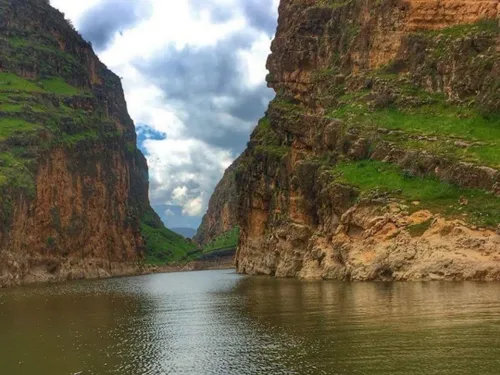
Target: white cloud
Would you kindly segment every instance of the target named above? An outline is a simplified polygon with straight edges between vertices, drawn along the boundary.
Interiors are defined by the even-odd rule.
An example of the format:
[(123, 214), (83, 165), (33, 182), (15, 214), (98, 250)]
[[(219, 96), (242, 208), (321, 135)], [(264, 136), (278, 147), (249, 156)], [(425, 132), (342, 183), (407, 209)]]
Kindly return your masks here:
[(183, 213), (192, 216), (198, 216), (202, 214), (208, 202), (209, 195), (213, 189), (214, 181), (217, 181), (234, 158), (229, 151), (214, 148), (198, 140), (192, 139), (168, 139), (162, 140), (149, 139), (143, 143), (148, 155), (148, 163), (150, 168), (151, 192), (150, 197), (153, 204), (160, 205), (177, 205), (182, 207)]
[(84, 1), (64, 0), (50, 0), (51, 5), (56, 8), (65, 13), (66, 17), (70, 19), (74, 22), (87, 10), (91, 8), (102, 0), (88, 0)]
[(253, 86), (261, 84), (268, 71), (265, 66), (265, 62), (269, 53), (269, 47), (272, 40), (269, 36), (262, 34), (259, 39), (255, 41), (250, 50), (240, 52), (241, 57), (248, 81), (248, 84)]
[(198, 216), (202, 214), (203, 212), (204, 207), (203, 196), (203, 192), (200, 196), (189, 200), (183, 206), (183, 208), (182, 212), (184, 215), (191, 216)]
[(172, 197), (173, 201), (177, 203), (184, 202), (187, 200), (187, 192), (188, 190), (186, 186), (181, 186), (183, 187), (178, 186), (176, 187), (175, 187), (172, 193)]
[[(240, 102), (239, 94), (258, 93), (257, 88), (262, 86), (266, 73), (265, 65), (271, 39), (269, 33), (254, 28), (260, 22), (269, 24), (268, 19), (262, 20), (267, 11), (262, 4), (269, 7), (268, 12), (272, 15), (272, 8), (277, 9), (278, 0), (151, 0), (152, 13), (123, 29), (112, 30), (111, 40), (104, 51), (98, 51), (101, 59), (107, 66), (122, 78), (129, 111), (140, 133), (146, 138), (143, 144), (150, 168), (150, 195), (153, 206), (180, 206), (183, 216), (199, 216), (203, 214), (213, 189), (225, 170), (237, 156), (232, 146), (228, 145), (234, 132), (247, 137), (261, 113), (256, 113), (250, 120), (246, 114), (245, 119), (237, 118), (234, 112), (241, 113), (248, 107), (245, 101)], [(168, 97), (168, 88), (173, 82), (162, 82), (162, 77), (145, 72), (137, 62), (142, 61), (146, 65), (165, 53), (180, 51), (188, 47), (194, 50), (214, 46), (231, 37), (248, 34), (248, 30), (253, 27), (255, 31), (250, 44), (243, 40), (239, 50), (234, 51), (239, 56), (238, 68), (242, 73), (239, 91), (234, 95), (209, 95), (209, 103), (205, 103), (206, 108), (213, 108), (215, 117), (204, 120), (204, 112), (193, 113), (194, 107)], [(63, 11), (79, 29), (86, 11), (109, 0), (51, 0), (51, 4)], [(200, 136), (200, 129), (219, 138), (227, 134), (228, 141), (212, 142)], [(175, 216), (174, 210), (163, 208), (164, 218)], [(197, 98), (202, 92), (185, 92), (187, 98)], [(151, 131), (164, 134), (166, 139), (157, 139)], [(257, 11), (254, 18), (249, 17), (248, 11)], [(212, 77), (202, 75), (196, 79), (207, 80)], [(203, 61), (188, 61), (189, 64), (203, 64)], [(140, 0), (138, 4), (146, 4), (146, 0)], [(262, 96), (263, 103), (269, 99)], [(234, 107), (231, 112), (225, 108)]]

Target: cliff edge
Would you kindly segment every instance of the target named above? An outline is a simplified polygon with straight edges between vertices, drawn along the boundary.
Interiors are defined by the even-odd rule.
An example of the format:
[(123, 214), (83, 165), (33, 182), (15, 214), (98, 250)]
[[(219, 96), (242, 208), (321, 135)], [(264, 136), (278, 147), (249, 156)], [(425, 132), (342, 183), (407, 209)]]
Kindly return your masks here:
[[(120, 79), (101, 63), (91, 48), (64, 18), (63, 14), (52, 8), (45, 0), (0, 0), (0, 286), (20, 284), (38, 281), (51, 281), (130, 274), (138, 272), (145, 257), (165, 243), (165, 237), (174, 236), (176, 241), (182, 241), (166, 230), (149, 203), (147, 163), (142, 153), (137, 149), (134, 125), (128, 114)], [(169, 249), (171, 253), (185, 250)]]
[(241, 235), (236, 261), (238, 272), (291, 277), (350, 280), (408, 280), (451, 279), (500, 280), (500, 57), (499, 1), (427, 0), (281, 0), (277, 33), (268, 62), (268, 84), (277, 94), (252, 135), (248, 148), (242, 156), (236, 174), (239, 223)]

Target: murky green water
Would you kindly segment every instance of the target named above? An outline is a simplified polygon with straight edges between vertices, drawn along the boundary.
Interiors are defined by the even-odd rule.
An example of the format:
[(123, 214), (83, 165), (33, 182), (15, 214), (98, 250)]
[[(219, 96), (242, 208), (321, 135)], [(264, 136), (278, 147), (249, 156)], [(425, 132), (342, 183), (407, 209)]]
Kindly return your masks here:
[(252, 278), (238, 276), (231, 271), (207, 271), (203, 272), (168, 274), (110, 280), (78, 282), (55, 286), (39, 286), (0, 291), (0, 375), (28, 374), (47, 375), (70, 374), (223, 374), (465, 374), (500, 374), (500, 284), (462, 283), (383, 283), (347, 284), (332, 282), (307, 282), (256, 277)]

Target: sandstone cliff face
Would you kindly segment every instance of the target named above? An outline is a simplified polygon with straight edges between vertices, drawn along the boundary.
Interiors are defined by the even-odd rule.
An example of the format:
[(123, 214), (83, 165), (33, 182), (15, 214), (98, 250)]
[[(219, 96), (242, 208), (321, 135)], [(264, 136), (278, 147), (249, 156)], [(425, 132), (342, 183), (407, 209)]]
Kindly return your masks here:
[(249, 146), (241, 158), (236, 176), (241, 237), (236, 259), (238, 272), (293, 277), (356, 280), (465, 279), (500, 279), (500, 237), (497, 228), (500, 222), (500, 120), (498, 116), (500, 105), (500, 34), (498, 1), (385, 0), (381, 1), (281, 0), (278, 32), (268, 62), (268, 83), (278, 94), (252, 135)]
[(235, 178), (235, 171), (239, 162), (238, 158), (225, 172), (224, 176), (217, 186), (209, 202), (209, 206), (207, 212), (204, 216), (201, 224), (193, 240), (202, 246), (204, 246), (221, 235), (230, 231), (237, 225), (237, 196)]
[(145, 158), (137, 148), (134, 125), (128, 114), (120, 80), (99, 61), (91, 47), (64, 19), (63, 15), (42, 0), (0, 0), (0, 286), (32, 282), (129, 274), (137, 272), (145, 250), (145, 243), (141, 231), (140, 219), (147, 214), (158, 226), (162, 223), (149, 206), (148, 193), (148, 172)]

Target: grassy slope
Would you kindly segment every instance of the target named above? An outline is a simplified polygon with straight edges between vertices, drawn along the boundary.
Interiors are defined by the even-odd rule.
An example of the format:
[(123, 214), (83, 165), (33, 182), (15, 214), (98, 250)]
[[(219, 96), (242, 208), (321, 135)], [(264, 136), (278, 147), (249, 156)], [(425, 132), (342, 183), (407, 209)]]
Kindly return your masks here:
[(146, 257), (146, 262), (150, 264), (163, 264), (173, 262), (185, 261), (188, 260), (187, 255), (197, 249), (196, 245), (188, 241), (183, 237), (168, 229), (160, 222), (158, 217), (153, 212), (147, 212), (141, 222), (141, 230), (146, 241), (146, 246), (147, 250)]
[(205, 253), (217, 251), (230, 248), (233, 248), (237, 246), (239, 239), (239, 227), (235, 225), (235, 227), (228, 231), (220, 235), (214, 239), (204, 246), (203, 251)]
[[(62, 100), (68, 97), (80, 95), (89, 96), (89, 93), (72, 86), (60, 78), (53, 78), (37, 81), (28, 80), (12, 73), (0, 72), (0, 113), (4, 113), (0, 120), (0, 142), (15, 137), (28, 145), (33, 143), (30, 139), (36, 138), (37, 130), (48, 129), (54, 136), (50, 141), (40, 144), (43, 148), (49, 148), (56, 143), (67, 143), (75, 138), (84, 139), (89, 134), (69, 134), (64, 130), (60, 128), (60, 124), (70, 121), (77, 127), (86, 122), (89, 115), (80, 110), (72, 109), (62, 104)], [(22, 180), (30, 189), (34, 189), (34, 178), (27, 167), (32, 160), (24, 155), (22, 148), (18, 146), (17, 150), (11, 150), (4, 152), (0, 158), (0, 186), (7, 184), (17, 186), (16, 181)], [(61, 101), (57, 106), (51, 101), (45, 99), (44, 95), (53, 95)]]
[[(500, 167), (500, 115), (496, 114), (485, 116), (474, 108), (465, 108), (457, 105), (447, 104), (442, 97), (435, 97), (433, 103), (415, 107), (402, 108), (395, 105), (379, 109), (370, 109), (367, 103), (362, 101), (370, 94), (364, 94), (332, 111), (329, 116), (346, 120), (348, 124), (357, 124), (369, 129), (375, 130), (380, 128), (403, 131), (403, 134), (384, 137), (406, 149), (422, 149), (445, 156), (498, 168)], [(456, 147), (460, 141), (469, 147)], [(427, 136), (426, 140), (420, 136)]]
[(500, 221), (500, 198), (484, 191), (473, 189), (465, 189), (430, 178), (420, 178), (409, 175), (394, 165), (373, 161), (362, 161), (358, 162), (342, 162), (332, 170), (337, 174), (337, 181), (356, 186), (364, 193), (376, 192), (387, 192), (408, 202), (417, 201), (421, 203), (417, 206), (411, 206), (415, 209), (426, 209), (443, 214), (449, 217), (465, 219), (472, 223), (483, 226), (496, 226)]
[[(396, 100), (386, 105), (373, 106), (373, 94), (381, 96), (368, 89), (355, 92), (346, 92), (339, 99), (340, 105), (329, 112), (329, 116), (345, 120), (348, 125), (360, 125), (372, 131), (382, 128), (401, 131), (400, 135), (385, 135), (386, 139), (406, 149), (422, 149), (446, 157), (493, 167), (500, 168), (500, 113), (486, 112), (473, 103), (474, 97), (469, 98), (459, 105), (448, 102), (442, 94), (430, 93), (412, 84), (405, 75), (392, 72), (389, 64), (371, 74), (371, 79), (382, 83), (397, 92)], [(428, 41), (430, 46), (426, 53), (439, 60), (454, 53), (454, 46), (459, 45), (469, 38), (476, 36), (479, 40), (500, 37), (500, 26), (497, 20), (484, 20), (471, 24), (459, 25), (439, 30), (425, 31), (415, 34)], [(480, 54), (469, 58), (471, 66), (487, 70), (498, 56), (494, 52), (487, 55)]]

